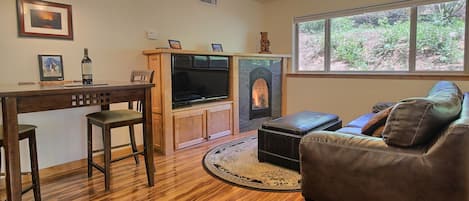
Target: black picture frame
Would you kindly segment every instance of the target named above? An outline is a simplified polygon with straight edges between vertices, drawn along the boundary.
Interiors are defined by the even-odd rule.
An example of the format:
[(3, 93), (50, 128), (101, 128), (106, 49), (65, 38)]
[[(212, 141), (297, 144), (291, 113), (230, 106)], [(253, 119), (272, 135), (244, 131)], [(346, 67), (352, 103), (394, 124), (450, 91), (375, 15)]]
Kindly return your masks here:
[(212, 51), (215, 52), (223, 52), (223, 49), (222, 44), (214, 43), (211, 44), (212, 48)]
[(182, 49), (181, 42), (178, 40), (170, 40), (172, 39), (168, 40), (169, 45), (171, 49)]
[(51, 38), (70, 40), (73, 40), (72, 8), (72, 5), (36, 0), (17, 0), (18, 35), (21, 37), (28, 37)]
[(39, 66), (40, 80), (43, 81), (60, 81), (64, 80), (63, 62), (62, 55), (38, 55)]

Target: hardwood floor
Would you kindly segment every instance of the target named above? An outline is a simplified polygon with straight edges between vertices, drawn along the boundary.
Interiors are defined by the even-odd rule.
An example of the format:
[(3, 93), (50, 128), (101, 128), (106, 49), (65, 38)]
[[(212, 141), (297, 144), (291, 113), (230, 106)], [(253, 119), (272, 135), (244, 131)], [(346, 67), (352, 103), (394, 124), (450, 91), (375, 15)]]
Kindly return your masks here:
[[(41, 191), (43, 200), (50, 201), (93, 200), (103, 201), (110, 200), (130, 200), (134, 201), (147, 200), (179, 200), (183, 201), (188, 200), (205, 200), (228, 201), (234, 200), (251, 201), (257, 200), (274, 201), (302, 201), (303, 199), (300, 192), (286, 193), (277, 193), (251, 190), (231, 185), (209, 175), (204, 169), (201, 162), (204, 155), (209, 149), (222, 143), (255, 134), (253, 132), (234, 136), (230, 136), (184, 150), (179, 151), (172, 155), (168, 156), (164, 156), (156, 154), (155, 159), (156, 169), (155, 186), (150, 188), (147, 185), (144, 162), (137, 166), (131, 158), (111, 164), (111, 188), (110, 192), (104, 192), (104, 181), (103, 174), (94, 169), (92, 178), (88, 179), (86, 165), (86, 161), (75, 162), (78, 168), (73, 168), (61, 174), (53, 175), (41, 176)], [(23, 195), (23, 200), (33, 200), (32, 191)], [(4, 184), (2, 184), (2, 193), (0, 197), (1, 201), (5, 199)]]

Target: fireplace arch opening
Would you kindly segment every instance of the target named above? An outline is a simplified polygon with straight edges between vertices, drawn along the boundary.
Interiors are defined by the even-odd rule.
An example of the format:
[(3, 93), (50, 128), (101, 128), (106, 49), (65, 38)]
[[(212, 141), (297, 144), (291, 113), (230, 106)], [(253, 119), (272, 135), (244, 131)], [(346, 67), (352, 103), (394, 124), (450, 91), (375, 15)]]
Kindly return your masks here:
[(266, 80), (262, 78), (258, 78), (260, 79), (255, 80), (251, 90), (252, 96), (252, 100), (251, 109), (254, 110), (264, 109), (269, 107), (269, 97), (268, 86)]
[(272, 112), (272, 102), (271, 104), (272, 94), (271, 84), (272, 82), (272, 74), (269, 70), (265, 68), (259, 67), (250, 72), (250, 94), (249, 119), (253, 119), (265, 117), (270, 117)]

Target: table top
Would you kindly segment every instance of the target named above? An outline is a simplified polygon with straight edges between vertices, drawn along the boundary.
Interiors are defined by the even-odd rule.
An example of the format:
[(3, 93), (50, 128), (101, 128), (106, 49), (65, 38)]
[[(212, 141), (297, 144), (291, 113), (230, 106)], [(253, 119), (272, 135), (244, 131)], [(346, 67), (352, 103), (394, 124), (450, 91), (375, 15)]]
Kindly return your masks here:
[(131, 81), (98, 81), (93, 85), (80, 85), (79, 83), (57, 84), (32, 83), (22, 84), (0, 85), (0, 97), (15, 96), (23, 96), (44, 95), (62, 93), (72, 93), (78, 91), (87, 91), (110, 90), (127, 89), (131, 89), (148, 88), (156, 86), (151, 83), (139, 81), (129, 82)]

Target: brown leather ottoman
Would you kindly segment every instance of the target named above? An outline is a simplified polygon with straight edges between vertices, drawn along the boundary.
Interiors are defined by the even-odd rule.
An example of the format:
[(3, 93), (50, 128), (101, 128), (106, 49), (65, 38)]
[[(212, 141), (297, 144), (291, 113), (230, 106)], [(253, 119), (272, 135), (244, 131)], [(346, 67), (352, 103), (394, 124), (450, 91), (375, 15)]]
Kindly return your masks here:
[(342, 127), (342, 122), (337, 115), (317, 112), (304, 111), (302, 112), (282, 117), (274, 120), (268, 121), (263, 123), (260, 129), (258, 129), (258, 160), (261, 162), (266, 162), (270, 163), (294, 170), (299, 171), (299, 144), (302, 137), (306, 134), (311, 131), (321, 130), (334, 131)]

